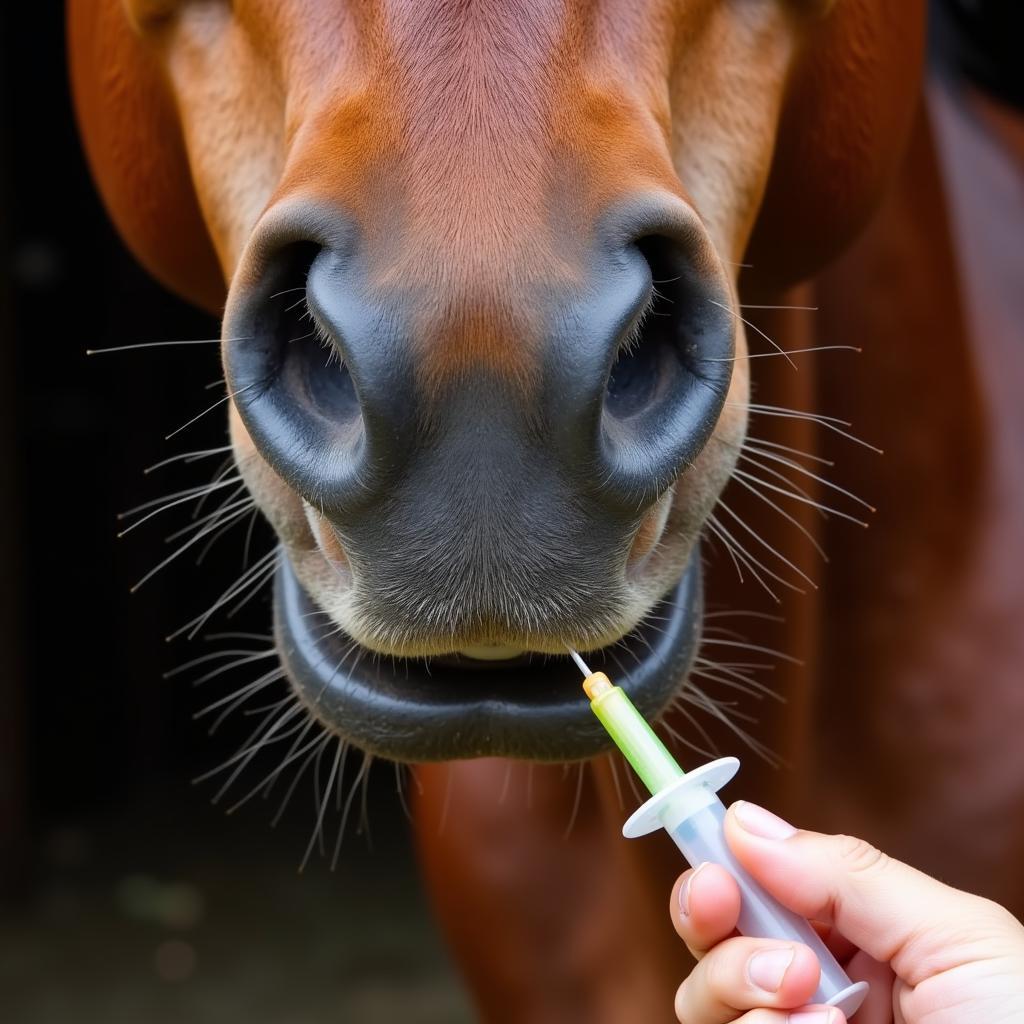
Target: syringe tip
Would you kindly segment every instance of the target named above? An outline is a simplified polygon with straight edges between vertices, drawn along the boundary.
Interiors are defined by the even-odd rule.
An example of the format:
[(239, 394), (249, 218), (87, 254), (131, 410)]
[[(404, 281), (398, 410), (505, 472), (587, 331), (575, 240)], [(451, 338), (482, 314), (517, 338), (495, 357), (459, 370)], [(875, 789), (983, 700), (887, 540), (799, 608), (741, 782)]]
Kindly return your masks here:
[(594, 674), (578, 652), (568, 645), (565, 645), (571, 657), (583, 674), (585, 678)]
[(614, 685), (604, 672), (597, 671), (587, 677), (583, 684), (584, 691), (590, 700), (594, 701), (599, 697), (615, 688)]

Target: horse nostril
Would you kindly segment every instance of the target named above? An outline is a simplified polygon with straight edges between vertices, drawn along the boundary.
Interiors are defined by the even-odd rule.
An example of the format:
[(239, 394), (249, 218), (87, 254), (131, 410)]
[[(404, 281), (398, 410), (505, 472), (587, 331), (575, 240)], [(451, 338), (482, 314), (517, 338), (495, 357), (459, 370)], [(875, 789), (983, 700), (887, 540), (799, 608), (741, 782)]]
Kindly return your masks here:
[(665, 379), (674, 377), (683, 358), (671, 326), (672, 300), (662, 289), (673, 283), (672, 279), (659, 277), (661, 273), (669, 273), (663, 254), (668, 240), (652, 237), (639, 240), (637, 247), (651, 268), (651, 297), (620, 340), (605, 392), (604, 407), (607, 414), (621, 421), (635, 415), (649, 405), (659, 387), (671, 383)]
[(261, 454), (297, 492), (318, 508), (327, 509), (355, 501), (366, 488), (366, 417), (350, 340), (337, 318), (323, 313), (323, 278), (336, 270), (339, 252), (319, 243), (300, 240), (283, 245), (266, 258), (253, 283), (233, 298), (226, 327), (225, 362), (237, 409)]
[(307, 407), (309, 411), (334, 424), (353, 423), (360, 417), (359, 401), (349, 367), (338, 341), (316, 319), (308, 302), (307, 281), (310, 268), (320, 249), (313, 244), (298, 244), (282, 256), (284, 268), (279, 279), (284, 286), (269, 295), (265, 307), (265, 312), (258, 322), (258, 331), (266, 335), (274, 350), (273, 359), (268, 362), (268, 371), (275, 368), (284, 390), (294, 401)]
[(603, 388), (598, 444), (607, 494), (635, 511), (646, 507), (668, 488), (707, 442), (722, 408), (731, 378), (734, 328), (728, 307), (728, 288), (708, 256), (709, 244), (699, 230), (675, 234), (648, 234), (631, 243), (635, 265), (647, 272), (649, 298), (616, 340)]

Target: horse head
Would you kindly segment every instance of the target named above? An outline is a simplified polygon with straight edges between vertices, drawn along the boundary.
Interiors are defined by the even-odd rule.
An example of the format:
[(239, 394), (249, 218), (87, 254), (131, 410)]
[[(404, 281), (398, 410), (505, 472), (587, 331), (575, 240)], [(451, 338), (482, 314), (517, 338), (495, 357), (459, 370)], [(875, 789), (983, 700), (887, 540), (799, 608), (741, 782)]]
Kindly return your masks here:
[(684, 679), (701, 630), (700, 536), (744, 441), (749, 384), (738, 283), (741, 264), (754, 262), (750, 287), (778, 287), (814, 272), (867, 218), (898, 158), (918, 90), (921, 4), (807, 0), (402, 0), (273, 2), (269, 0), (75, 0), (69, 18), (74, 88), (88, 155), (107, 205), (126, 241), (161, 281), (209, 309), (224, 309), (223, 351), (236, 465), (281, 542), (275, 597), (276, 640), (292, 686), (314, 717), (361, 748), (405, 761), (501, 754), (550, 760), (591, 755), (604, 745), (564, 653), (567, 641), (595, 657), (621, 642), (637, 656), (622, 681), (648, 715), (658, 715)]

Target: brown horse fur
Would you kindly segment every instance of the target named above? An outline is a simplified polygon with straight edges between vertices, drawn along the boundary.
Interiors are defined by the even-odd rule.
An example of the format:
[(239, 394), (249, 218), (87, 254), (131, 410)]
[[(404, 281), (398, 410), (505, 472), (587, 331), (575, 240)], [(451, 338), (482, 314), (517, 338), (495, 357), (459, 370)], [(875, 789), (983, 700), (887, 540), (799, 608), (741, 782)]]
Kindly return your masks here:
[[(558, 3), (238, 0), (234, 5), (150, 0), (72, 0), (69, 20), (73, 83), (84, 140), (102, 194), (125, 240), (160, 280), (211, 310), (251, 275), (260, 221), (297, 196), (341, 202), (375, 238), (376, 270), (430, 289), (450, 323), (423, 357), (424, 379), (440, 384), (480, 360), (527, 388), (534, 369), (525, 296), (534, 277), (572, 278), (578, 238), (614, 195), (659, 188), (696, 211), (745, 305), (814, 306), (819, 311), (744, 309), (743, 317), (791, 350), (822, 343), (863, 347), (863, 356), (824, 353), (800, 359), (798, 373), (778, 358), (751, 365), (758, 403), (841, 416), (886, 452), (881, 457), (810, 421), (750, 411), (749, 435), (836, 462), (831, 477), (879, 508), (867, 531), (791, 502), (784, 521), (736, 479), (724, 501), (820, 584), (812, 595), (786, 598), (784, 621), (738, 613), (776, 610), (749, 582), (740, 588), (724, 551), (710, 552), (706, 657), (734, 662), (736, 635), (802, 659), (777, 665), (770, 683), (786, 700), (741, 704), (759, 720), (744, 727), (782, 760), (775, 769), (748, 758), (741, 789), (804, 825), (861, 834), (929, 871), (1022, 909), (1024, 887), (1014, 866), (1024, 851), (1024, 766), (1019, 765), (1024, 708), (1018, 683), (1024, 597), (1014, 565), (1024, 498), (1020, 468), (1021, 294), (1007, 270), (1024, 218), (1013, 184), (1023, 159), (1019, 122), (989, 101), (933, 87), (921, 103), (922, 5), (806, 0)], [(607, 757), (570, 770), (494, 759), (419, 766), (415, 818), (418, 845), (436, 909), (486, 1021), (666, 1021), (686, 961), (666, 918), (664, 899), (681, 863), (659, 840), (627, 843), (616, 836), (631, 794)], [(253, 476), (280, 530), (298, 526), (297, 501), (268, 469)], [(706, 740), (678, 714), (667, 723), (696, 744), (734, 750), (740, 741), (721, 721), (700, 719)], [(703, 456), (709, 473), (736, 465), (737, 432), (716, 431)], [(232, 433), (241, 455), (260, 461), (236, 416)], [(746, 406), (746, 373), (736, 374), (730, 400)], [(829, 498), (826, 487), (803, 477), (809, 498)], [(710, 690), (724, 670), (698, 662)], [(824, 547), (824, 566), (793, 520)], [(307, 557), (331, 557), (305, 537)]]

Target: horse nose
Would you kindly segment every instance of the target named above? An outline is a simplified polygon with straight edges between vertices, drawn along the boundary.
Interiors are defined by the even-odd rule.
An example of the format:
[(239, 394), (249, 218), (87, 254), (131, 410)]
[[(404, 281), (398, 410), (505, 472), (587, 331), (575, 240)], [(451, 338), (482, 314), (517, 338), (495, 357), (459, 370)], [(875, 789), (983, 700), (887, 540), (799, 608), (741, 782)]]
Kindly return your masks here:
[[(443, 414), (425, 417), (417, 387), (416, 360), (423, 358), (424, 341), (410, 336), (416, 313), (366, 284), (366, 259), (356, 238), (342, 230), (280, 229), (233, 297), (226, 322), (225, 364), (235, 403), (257, 448), (278, 474), (306, 500), (341, 524), (403, 490), (426, 472), (482, 481), (501, 474), (526, 490), (542, 481), (565, 500), (586, 499), (611, 534), (626, 528), (668, 488), (705, 445), (721, 412), (731, 376), (734, 332), (727, 281), (698, 217), (683, 203), (645, 200), (621, 205), (597, 227), (585, 273), (570, 286), (551, 287), (539, 301), (542, 329), (530, 348), (539, 365), (539, 391), (520, 409), (513, 395), (480, 378), (477, 398), (453, 393)], [(434, 423), (434, 436), (425, 436), (427, 419)]]
[(721, 413), (729, 387), (734, 361), (735, 325), (728, 280), (707, 233), (692, 209), (679, 202), (644, 199), (621, 208), (603, 226), (603, 244), (594, 263), (590, 297), (575, 305), (564, 328), (566, 335), (549, 355), (547, 403), (566, 459), (577, 460), (602, 500), (630, 515), (645, 509), (670, 487), (706, 444)]

